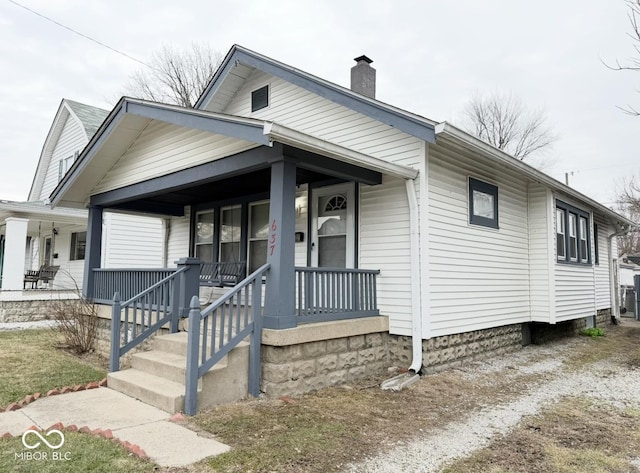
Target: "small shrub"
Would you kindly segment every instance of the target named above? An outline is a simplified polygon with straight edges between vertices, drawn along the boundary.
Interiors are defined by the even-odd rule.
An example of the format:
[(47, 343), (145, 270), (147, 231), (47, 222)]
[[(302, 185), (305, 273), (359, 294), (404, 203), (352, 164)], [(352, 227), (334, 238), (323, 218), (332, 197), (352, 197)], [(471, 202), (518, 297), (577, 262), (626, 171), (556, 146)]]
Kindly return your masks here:
[(97, 334), (99, 317), (97, 315), (97, 309), (94, 303), (90, 300), (86, 298), (78, 292), (78, 299), (72, 300), (60, 300), (54, 303), (53, 307), (54, 317), (58, 324), (58, 328), (64, 338), (66, 345), (76, 353), (81, 354), (91, 351), (93, 349)]
[(594, 327), (590, 327), (592, 328), (585, 329), (580, 332), (581, 335), (586, 336), (593, 337), (601, 337), (605, 336), (605, 332), (602, 328)]

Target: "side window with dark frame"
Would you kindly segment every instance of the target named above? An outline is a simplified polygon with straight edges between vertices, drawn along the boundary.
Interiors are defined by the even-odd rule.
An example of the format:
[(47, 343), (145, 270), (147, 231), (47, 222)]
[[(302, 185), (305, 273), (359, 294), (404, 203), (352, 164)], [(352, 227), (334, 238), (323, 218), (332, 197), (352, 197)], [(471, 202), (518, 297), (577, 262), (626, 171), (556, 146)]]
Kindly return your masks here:
[(498, 201), (498, 187), (494, 185), (469, 177), (469, 224), (476, 225), (497, 229), (499, 228)]
[(563, 263), (586, 264), (591, 264), (590, 216), (589, 213), (558, 200), (556, 202), (556, 216), (555, 220), (556, 238), (556, 249), (557, 261)]

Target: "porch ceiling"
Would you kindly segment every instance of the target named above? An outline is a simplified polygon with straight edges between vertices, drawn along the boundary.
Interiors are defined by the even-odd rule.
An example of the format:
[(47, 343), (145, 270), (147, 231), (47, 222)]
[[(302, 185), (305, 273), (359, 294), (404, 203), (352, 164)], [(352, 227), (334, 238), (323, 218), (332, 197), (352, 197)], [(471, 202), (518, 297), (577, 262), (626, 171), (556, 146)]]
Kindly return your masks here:
[[(270, 168), (264, 168), (240, 175), (198, 184), (190, 187), (166, 191), (166, 192), (130, 200), (112, 205), (111, 209), (130, 210), (155, 213), (182, 214), (184, 205), (195, 205), (208, 202), (230, 200), (248, 196), (269, 195), (270, 181), (271, 172)], [(302, 168), (298, 168), (296, 174), (296, 185), (334, 180), (336, 176)]]

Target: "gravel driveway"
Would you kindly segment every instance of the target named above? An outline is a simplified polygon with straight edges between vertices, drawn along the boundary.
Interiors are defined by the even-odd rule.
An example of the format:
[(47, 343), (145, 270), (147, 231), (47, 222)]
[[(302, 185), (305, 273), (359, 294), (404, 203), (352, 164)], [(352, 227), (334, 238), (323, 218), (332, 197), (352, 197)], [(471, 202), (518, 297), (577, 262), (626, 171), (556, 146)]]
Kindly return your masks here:
[[(510, 432), (525, 416), (533, 415), (567, 395), (588, 397), (618, 408), (640, 408), (640, 372), (635, 367), (617, 362), (615, 358), (602, 360), (588, 365), (588, 369), (576, 371), (568, 369), (564, 363), (576, 345), (581, 342), (579, 337), (543, 346), (526, 347), (522, 351), (467, 365), (461, 374), (467, 378), (482, 377), (489, 373), (502, 372), (506, 377), (511, 372), (535, 374), (539, 379), (528, 389), (524, 389), (522, 394), (503, 404), (488, 405), (474, 412), (465, 419), (434, 430), (425, 429), (425, 435), (396, 447), (390, 451), (357, 464), (350, 465), (348, 472), (437, 472), (451, 461), (468, 456), (477, 450), (486, 447), (496, 436)], [(637, 325), (635, 321), (625, 320), (624, 325)]]

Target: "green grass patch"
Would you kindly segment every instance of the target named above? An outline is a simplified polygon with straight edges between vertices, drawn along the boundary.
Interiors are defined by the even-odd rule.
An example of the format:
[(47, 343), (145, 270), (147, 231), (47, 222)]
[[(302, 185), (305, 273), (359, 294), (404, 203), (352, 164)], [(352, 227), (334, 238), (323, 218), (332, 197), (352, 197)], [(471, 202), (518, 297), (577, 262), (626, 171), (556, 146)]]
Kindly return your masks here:
[[(130, 454), (120, 444), (104, 439), (74, 432), (65, 432), (65, 442), (63, 446), (53, 451), (43, 444), (39, 447), (32, 450), (25, 448), (20, 437), (0, 440), (0, 471), (4, 472), (25, 473), (83, 473), (87, 472), (100, 473), (145, 473), (154, 471), (155, 465)], [(56, 456), (54, 460), (54, 451)]]
[(54, 329), (31, 330), (0, 332), (0, 408), (36, 392), (45, 393), (51, 389), (67, 386), (87, 383), (100, 380), (106, 376), (106, 370), (96, 366), (57, 347), (61, 342), (60, 334)]
[(580, 334), (584, 336), (593, 337), (591, 338), (600, 337), (604, 337), (605, 333), (604, 329), (597, 327), (592, 327), (580, 331)]

